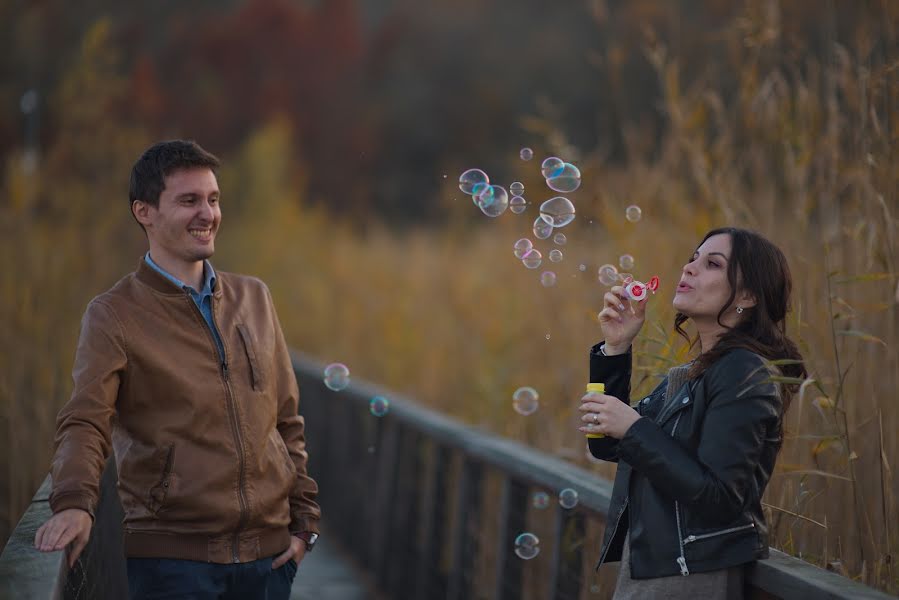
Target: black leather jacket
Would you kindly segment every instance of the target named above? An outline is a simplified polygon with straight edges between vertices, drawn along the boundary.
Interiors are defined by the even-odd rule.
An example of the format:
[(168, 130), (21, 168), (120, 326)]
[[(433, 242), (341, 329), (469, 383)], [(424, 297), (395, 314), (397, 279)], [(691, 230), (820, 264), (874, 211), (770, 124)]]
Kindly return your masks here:
[[(591, 453), (598, 458), (619, 463), (598, 566), (605, 561), (620, 561), (626, 531), (630, 531), (631, 575), (637, 579), (712, 571), (768, 557), (768, 534), (760, 500), (772, 472), (781, 441), (781, 401), (779, 386), (769, 380), (771, 375), (761, 357), (747, 350), (737, 349), (726, 353), (700, 377), (686, 383), (665, 403), (667, 378), (635, 407), (641, 415), (620, 441), (609, 437), (588, 439)], [(609, 357), (602, 355), (597, 344), (590, 353), (590, 381), (605, 383), (606, 393), (630, 404), (631, 353)]]

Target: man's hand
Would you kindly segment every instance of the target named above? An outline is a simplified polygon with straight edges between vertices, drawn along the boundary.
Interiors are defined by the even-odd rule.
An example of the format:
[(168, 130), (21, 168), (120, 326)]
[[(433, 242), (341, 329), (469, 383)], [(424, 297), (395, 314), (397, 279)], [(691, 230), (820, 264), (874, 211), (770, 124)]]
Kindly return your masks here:
[(288, 560), (293, 559), (296, 563), (298, 567), (306, 554), (306, 545), (305, 541), (291, 534), (289, 548), (275, 559), (272, 564), (272, 569), (277, 569), (284, 565)]
[(47, 520), (36, 532), (34, 545), (40, 552), (50, 552), (62, 550), (68, 547), (68, 567), (72, 568), (88, 541), (93, 521), (89, 513), (80, 509), (74, 508), (60, 511)]

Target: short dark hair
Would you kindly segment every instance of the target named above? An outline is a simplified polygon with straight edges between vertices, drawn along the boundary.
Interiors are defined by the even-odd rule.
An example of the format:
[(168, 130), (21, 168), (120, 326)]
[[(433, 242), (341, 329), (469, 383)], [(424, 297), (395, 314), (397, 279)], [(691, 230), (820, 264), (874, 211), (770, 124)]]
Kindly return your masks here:
[(135, 163), (131, 172), (129, 190), (129, 207), (135, 200), (140, 200), (158, 208), (160, 195), (165, 188), (164, 178), (179, 169), (196, 168), (208, 168), (214, 171), (221, 165), (218, 158), (204, 149), (193, 140), (169, 140), (156, 143), (146, 150)]

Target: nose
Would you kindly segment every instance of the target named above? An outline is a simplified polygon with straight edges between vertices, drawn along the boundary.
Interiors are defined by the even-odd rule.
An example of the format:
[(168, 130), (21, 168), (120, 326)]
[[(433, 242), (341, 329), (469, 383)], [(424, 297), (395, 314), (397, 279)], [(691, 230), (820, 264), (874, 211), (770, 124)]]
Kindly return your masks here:
[(204, 200), (200, 205), (199, 209), (200, 215), (204, 222), (212, 222), (214, 219), (215, 213), (214, 209), (212, 205), (208, 200)]
[(696, 272), (695, 268), (696, 260), (692, 260), (685, 264), (682, 270), (683, 273), (694, 277)]

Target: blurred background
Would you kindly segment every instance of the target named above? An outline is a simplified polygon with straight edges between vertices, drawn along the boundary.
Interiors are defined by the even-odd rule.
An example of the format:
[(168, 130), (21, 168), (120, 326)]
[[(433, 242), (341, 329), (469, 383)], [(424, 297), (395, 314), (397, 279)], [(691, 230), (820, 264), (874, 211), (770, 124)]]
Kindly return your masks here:
[[(0, 544), (4, 543), (49, 468), (56, 413), (72, 391), (70, 373), (81, 315), (88, 301), (135, 268), (147, 242), (127, 209), (129, 169), (145, 147), (161, 138), (192, 138), (221, 158), (222, 220), (215, 267), (261, 276), (270, 286), (291, 346), (402, 393), (480, 428), (506, 435), (611, 476), (610, 468), (588, 462), (574, 412), (588, 376), (586, 351), (601, 336), (596, 317), (604, 290), (596, 268), (630, 253), (638, 279), (658, 274), (662, 283), (637, 346), (636, 395), (652, 388), (669, 367), (690, 359), (686, 345), (673, 334), (670, 302), (681, 266), (709, 228), (726, 224), (755, 228), (784, 248), (793, 270), (795, 298), (789, 333), (800, 341), (811, 375), (787, 415), (787, 439), (766, 498), (775, 547), (884, 590), (899, 593), (897, 475), (899, 464), (897, 226), (899, 211), (899, 4), (891, 0), (588, 0), (557, 2), (529, 0), (154, 0), (0, 1), (0, 457)], [(579, 166), (584, 184), (569, 196), (578, 210), (560, 261), (529, 271), (513, 255), (513, 242), (530, 234), (539, 203), (554, 195), (540, 176), (540, 161), (553, 154)], [(487, 218), (458, 187), (459, 174), (472, 166), (486, 170), (494, 184), (523, 182), (526, 212)], [(527, 384), (540, 392), (539, 412), (527, 418), (512, 410), (512, 391)], [(543, 287), (539, 275), (548, 268), (557, 274), (556, 286)], [(642, 220), (625, 219), (628, 205), (641, 206)], [(523, 147), (533, 148), (533, 160), (519, 158)], [(537, 242), (545, 256), (554, 243)]]

